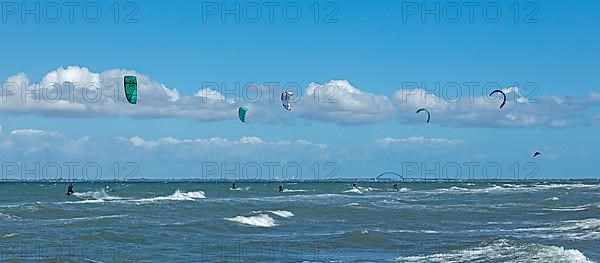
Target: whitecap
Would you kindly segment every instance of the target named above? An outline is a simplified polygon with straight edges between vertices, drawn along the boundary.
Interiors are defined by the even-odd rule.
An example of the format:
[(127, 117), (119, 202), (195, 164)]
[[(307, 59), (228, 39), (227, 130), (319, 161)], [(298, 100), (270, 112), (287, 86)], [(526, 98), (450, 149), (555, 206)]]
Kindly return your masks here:
[(88, 200), (74, 201), (67, 201), (63, 203), (68, 204), (82, 204), (97, 203), (101, 203), (105, 202), (104, 200), (92, 199)]
[(0, 213), (0, 219), (10, 220), (12, 221), (21, 220), (21, 218), (20, 217), (8, 214)]
[(13, 237), (19, 235), (19, 233), (8, 233), (10, 234), (6, 234), (1, 237), (3, 238), (8, 238)]
[(281, 192), (308, 192), (308, 190), (300, 189), (285, 189)]
[(273, 211), (267, 211), (269, 212), (280, 217), (286, 218), (293, 217), (294, 215), (293, 213), (288, 211), (282, 210), (277, 210)]
[(125, 216), (123, 215), (107, 215), (103, 216), (85, 217), (79, 217), (62, 219), (58, 219), (58, 221), (74, 222), (75, 221), (84, 221), (99, 220), (106, 219), (119, 218)]
[(549, 239), (564, 238), (574, 240), (592, 240), (600, 237), (600, 219), (594, 218), (588, 218), (589, 219), (563, 221), (559, 223), (551, 224), (530, 228), (522, 228), (516, 229), (514, 231), (526, 233), (527, 236)]
[(566, 249), (562, 247), (541, 245), (537, 244), (520, 244), (514, 241), (501, 239), (490, 243), (483, 244), (474, 248), (420, 256), (414, 256), (400, 257), (396, 258), (397, 261), (406, 262), (511, 262), (516, 260), (520, 262), (566, 262), (585, 263), (592, 262), (582, 253), (578, 250), (574, 249)]
[(141, 202), (145, 202), (166, 201), (193, 201), (198, 199), (202, 199), (206, 198), (205, 193), (202, 191), (186, 192), (181, 192), (178, 188), (173, 194), (166, 196), (160, 196), (151, 198), (147, 198), (136, 200), (133, 201)]
[(72, 195), (82, 199), (91, 200), (91, 199), (96, 200), (106, 201), (109, 200), (120, 200), (124, 198), (108, 195), (103, 188), (102, 190), (98, 191), (80, 192), (76, 192)]
[(375, 191), (379, 191), (382, 189), (377, 188), (365, 187), (361, 187), (359, 186), (357, 187), (360, 191), (364, 192)]
[(269, 216), (265, 214), (261, 214), (259, 215), (245, 217), (247, 216), (238, 216), (231, 218), (225, 218), (225, 221), (226, 220), (239, 223), (245, 225), (255, 226), (262, 227), (272, 227), (277, 225), (274, 219)]
[(568, 207), (550, 208), (543, 208), (543, 210), (551, 211), (568, 212), (583, 211), (588, 209), (587, 207), (583, 206), (579, 206), (577, 207)]
[(345, 191), (342, 192), (344, 193), (355, 193), (362, 194), (362, 193), (359, 189), (355, 188), (350, 188), (352, 189), (349, 189)]

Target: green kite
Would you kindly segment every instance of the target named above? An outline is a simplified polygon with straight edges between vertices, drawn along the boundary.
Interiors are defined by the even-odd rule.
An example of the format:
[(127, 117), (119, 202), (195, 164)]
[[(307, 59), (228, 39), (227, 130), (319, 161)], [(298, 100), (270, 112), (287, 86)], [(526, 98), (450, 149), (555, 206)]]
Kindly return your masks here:
[(124, 86), (126, 97), (129, 103), (134, 104), (138, 103), (137, 102), (137, 78), (134, 76), (125, 76), (124, 79)]
[(246, 122), (246, 114), (248, 110), (246, 107), (242, 106), (240, 108), (239, 106), (238, 113), (240, 121), (245, 122)]

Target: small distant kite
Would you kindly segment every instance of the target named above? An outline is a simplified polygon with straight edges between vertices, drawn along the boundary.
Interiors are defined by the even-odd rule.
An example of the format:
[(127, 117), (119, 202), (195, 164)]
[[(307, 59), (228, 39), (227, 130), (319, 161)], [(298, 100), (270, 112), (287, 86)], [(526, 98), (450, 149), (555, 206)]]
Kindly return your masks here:
[(537, 151), (533, 154), (533, 156), (534, 158), (540, 155), (541, 155), (541, 153)]
[(503, 101), (501, 105), (500, 104), (500, 109), (501, 109), (505, 106), (507, 99), (506, 94), (501, 90), (495, 90), (493, 91), (488, 95), (491, 96), (496, 93), (499, 93), (503, 95)]
[(430, 112), (426, 109), (425, 108), (421, 108), (416, 111), (417, 114), (423, 111), (425, 111), (427, 114), (427, 121), (425, 122), (429, 123), (430, 121), (431, 116)]
[(137, 78), (134, 76), (124, 76), (124, 88), (126, 97), (128, 102), (132, 104), (136, 104), (137, 102)]
[(285, 109), (289, 111), (291, 111), (291, 105), (289, 101), (291, 96), (293, 96), (293, 93), (289, 91), (286, 91), (281, 94), (281, 98), (282, 104)]
[(248, 110), (246, 107), (242, 106), (238, 108), (238, 114), (240, 121), (245, 123), (246, 121), (246, 114)]

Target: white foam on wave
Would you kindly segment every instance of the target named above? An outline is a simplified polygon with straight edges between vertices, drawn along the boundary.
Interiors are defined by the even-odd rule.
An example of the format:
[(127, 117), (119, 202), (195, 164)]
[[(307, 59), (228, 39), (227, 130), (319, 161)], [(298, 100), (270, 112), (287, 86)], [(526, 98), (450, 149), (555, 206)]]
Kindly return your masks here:
[(156, 197), (134, 200), (132, 201), (141, 202), (146, 202), (167, 201), (193, 201), (198, 199), (202, 199), (206, 198), (204, 191), (182, 192), (178, 189), (173, 194), (166, 196), (160, 196)]
[(106, 201), (99, 199), (88, 199), (90, 200), (73, 201), (67, 201), (63, 203), (68, 204), (83, 204), (98, 203), (102, 203)]
[(460, 250), (422, 256), (416, 256), (400, 257), (396, 258), (397, 261), (406, 262), (546, 262), (550, 263), (555, 262), (561, 262), (584, 263), (592, 262), (582, 253), (578, 250), (574, 249), (566, 249), (562, 247), (541, 245), (537, 244), (521, 244), (514, 241), (502, 239), (476, 247), (469, 249)]
[(62, 219), (58, 219), (58, 221), (74, 222), (75, 221), (83, 221), (100, 220), (105, 219), (120, 218), (125, 216), (123, 215), (107, 215), (103, 216), (85, 217), (79, 217)]
[(588, 218), (590, 219), (563, 221), (565, 225), (557, 229), (562, 230), (572, 230), (593, 231), (600, 231), (600, 219), (594, 218)]
[(10, 234), (6, 234), (2, 236), (3, 240), (5, 238), (15, 237), (13, 236), (17, 236), (20, 234), (18, 233), (8, 233)]
[(600, 188), (600, 184), (533, 184), (529, 185), (513, 184), (503, 184), (502, 186), (496, 185), (492, 185), (488, 187), (476, 188), (465, 188), (461, 187), (453, 186), (449, 188), (443, 188), (432, 190), (435, 192), (448, 192), (471, 193), (488, 193), (521, 192), (533, 192), (556, 189), (564, 189), (587, 188), (591, 189)]
[(588, 262), (592, 263), (592, 261), (587, 258), (581, 251), (574, 249), (566, 249), (562, 247), (550, 246), (543, 246), (540, 251), (536, 253), (534, 258), (539, 259), (539, 262), (563, 262), (584, 263), (588, 263)]
[(578, 206), (574, 207), (567, 207), (549, 208), (543, 208), (543, 210), (552, 211), (566, 212), (570, 212), (583, 211), (588, 209), (588, 207), (586, 206)]
[(470, 189), (454, 186), (453, 186), (449, 188), (449, 190), (454, 191), (467, 191)]
[(515, 229), (515, 231), (529, 234), (529, 236), (549, 239), (564, 238), (574, 240), (592, 240), (600, 238), (600, 219), (594, 218), (589, 218), (587, 219), (563, 221), (559, 223), (530, 228), (523, 228)]
[(173, 194), (165, 196), (160, 196), (148, 198), (136, 199), (131, 199), (108, 195), (104, 190), (88, 192), (80, 193), (75, 193), (72, 195), (85, 200), (77, 201), (68, 201), (64, 203), (78, 204), (101, 203), (110, 201), (123, 202), (133, 202), (138, 203), (143, 202), (172, 201), (192, 201), (206, 198), (205, 193), (201, 191), (183, 192), (178, 189)]
[(293, 213), (288, 211), (282, 210), (277, 210), (273, 211), (267, 211), (269, 212), (280, 217), (286, 218), (293, 217), (294, 215)]
[(280, 217), (285, 218), (293, 217), (294, 215), (293, 213), (285, 210), (271, 210), (267, 211), (252, 211), (253, 214), (259, 214), (266, 213), (270, 213)]
[(226, 220), (239, 223), (245, 225), (263, 227), (272, 227), (277, 226), (274, 219), (269, 216), (265, 214), (260, 214), (258, 215), (245, 217), (247, 216), (238, 216), (231, 218), (225, 218), (225, 221)]
[(397, 191), (400, 192), (408, 192), (411, 190), (407, 188), (401, 188)]
[(366, 187), (362, 187), (358, 186), (358, 189), (363, 192), (378, 191), (382, 190), (378, 188)]
[(401, 233), (410, 233), (429, 234), (436, 234), (440, 233), (440, 232), (432, 230), (428, 230), (424, 229), (417, 230), (397, 229), (381, 229), (378, 228), (373, 230), (376, 231), (384, 233), (390, 233), (394, 234)]
[(544, 200), (553, 201), (557, 201), (560, 199), (557, 197), (550, 197), (552, 198), (547, 198)]
[(357, 188), (353, 188), (343, 191), (343, 193), (355, 193), (362, 194), (362, 192)]
[(600, 188), (600, 184), (585, 184), (578, 183), (574, 184), (538, 184), (534, 185), (535, 188), (544, 189), (567, 188), (565, 189), (582, 188), (590, 188), (594, 189), (596, 188)]
[(112, 196), (106, 193), (104, 189), (102, 189), (98, 191), (78, 192), (73, 193), (73, 196), (75, 196), (82, 199), (89, 200), (107, 201), (114, 200), (119, 200), (124, 199), (116, 196)]
[(283, 192), (308, 192), (308, 190), (300, 189), (284, 189)]
[(12, 215), (3, 213), (0, 213), (0, 219), (15, 221), (17, 220), (21, 220), (21, 218), (17, 216)]
[(251, 188), (247, 186), (245, 187), (239, 187), (234, 189), (232, 188), (228, 189), (231, 191), (246, 191), (250, 189)]

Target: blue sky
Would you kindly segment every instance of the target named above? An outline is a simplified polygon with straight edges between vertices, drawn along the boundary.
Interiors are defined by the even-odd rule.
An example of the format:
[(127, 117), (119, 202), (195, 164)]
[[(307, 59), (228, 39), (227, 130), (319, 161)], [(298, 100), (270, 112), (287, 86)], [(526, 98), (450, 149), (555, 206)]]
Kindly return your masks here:
[[(533, 161), (539, 169), (535, 176), (542, 178), (597, 178), (598, 130), (600, 119), (599, 35), (594, 33), (600, 22), (595, 12), (600, 4), (594, 1), (560, 2), (518, 2), (519, 15), (515, 16), (514, 3), (482, 2), (474, 9), (473, 22), (467, 17), (465, 3), (459, 2), (463, 15), (455, 24), (448, 20), (453, 13), (442, 13), (437, 23), (434, 15), (406, 14), (407, 6), (451, 8), (437, 1), (382, 1), (375, 4), (362, 1), (281, 2), (274, 8), (273, 23), (265, 14), (254, 24), (243, 13), (249, 2), (224, 1), (138, 2), (103, 2), (99, 4), (102, 14), (94, 24), (81, 15), (84, 3), (74, 9), (73, 22), (66, 16), (67, 8), (60, 1), (62, 16), (53, 24), (44, 14), (49, 2), (21, 2), (15, 15), (2, 10), (2, 60), (0, 74), (5, 83), (22, 82), (35, 89), (35, 83), (52, 83), (64, 86), (66, 82), (97, 83), (101, 89), (107, 89), (127, 72), (140, 77), (140, 102), (134, 106), (112, 100), (90, 103), (77, 98), (73, 102), (51, 103), (23, 101), (21, 94), (6, 93), (0, 116), (4, 162), (66, 162), (100, 162), (106, 171), (111, 163), (135, 162), (140, 168), (135, 177), (156, 178), (202, 178), (203, 162), (225, 164), (262, 162), (299, 163), (306, 177), (314, 163), (324, 166), (331, 162), (337, 165), (336, 177), (373, 177), (384, 171), (403, 172), (403, 163), (447, 166), (452, 163), (478, 162), (482, 165), (498, 163), (507, 178), (515, 162), (521, 168)], [(277, 100), (270, 102), (264, 97), (258, 102), (237, 99), (225, 90), (202, 90), (214, 83), (224, 83), (228, 89), (254, 82), (264, 91), (266, 83), (280, 83), (274, 92), (276, 99), (285, 83), (301, 87), (291, 112), (285, 112)], [(495, 85), (509, 93), (509, 103), (503, 110), (497, 109), (499, 102), (488, 99), (489, 85)], [(208, 15), (207, 5), (231, 8), (240, 3), (240, 21), (230, 14), (222, 21), (222, 9)], [(302, 14), (296, 23), (288, 22), (282, 14), (285, 4), (300, 7)], [(482, 7), (491, 4), (503, 13), (494, 24), (482, 15)], [(240, 104), (250, 106), (249, 123), (240, 124), (235, 111)], [(428, 107), (432, 112), (432, 122), (426, 125), (414, 111), (420, 107)], [(34, 15), (23, 14), (23, 5), (32, 9), (40, 3), (40, 22), (36, 22)], [(325, 97), (331, 85), (335, 91), (330, 97), (335, 103), (315, 101), (314, 93)], [(473, 97), (464, 83), (477, 83)], [(434, 89), (437, 83), (446, 88), (458, 82), (458, 89)], [(462, 93), (458, 101), (449, 101), (457, 90)], [(537, 149), (544, 154), (533, 160), (531, 155)], [(134, 6), (137, 12), (124, 23)], [(265, 2), (256, 2), (266, 14)], [(315, 2), (320, 11), (315, 22)], [(115, 22), (115, 3), (120, 11)]]

